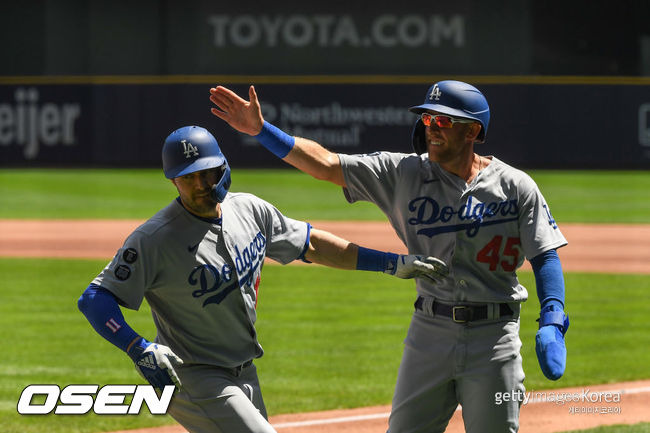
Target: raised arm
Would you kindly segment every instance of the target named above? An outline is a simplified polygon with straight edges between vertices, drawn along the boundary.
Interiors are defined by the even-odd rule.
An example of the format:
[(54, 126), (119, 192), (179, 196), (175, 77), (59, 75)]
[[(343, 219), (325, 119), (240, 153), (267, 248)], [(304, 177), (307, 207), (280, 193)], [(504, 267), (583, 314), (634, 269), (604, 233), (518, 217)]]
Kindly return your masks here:
[(210, 100), (216, 106), (211, 109), (212, 114), (228, 123), (232, 127), (238, 131), (256, 137), (260, 143), (277, 156), (293, 166), (319, 180), (325, 180), (341, 186), (346, 186), (340, 162), (338, 155), (324, 148), (320, 143), (304, 138), (290, 136), (281, 130), (265, 121), (261, 112), (261, 107), (253, 85), (249, 89), (249, 101), (245, 100), (228, 88), (219, 86), (210, 89)]

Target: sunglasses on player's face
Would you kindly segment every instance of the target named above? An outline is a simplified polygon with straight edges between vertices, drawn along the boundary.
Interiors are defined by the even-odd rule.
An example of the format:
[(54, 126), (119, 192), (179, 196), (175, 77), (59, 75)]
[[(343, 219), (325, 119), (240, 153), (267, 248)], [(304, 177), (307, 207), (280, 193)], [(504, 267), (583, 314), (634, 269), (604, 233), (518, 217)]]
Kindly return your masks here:
[(454, 123), (473, 123), (475, 120), (461, 119), (457, 119), (447, 115), (437, 114), (433, 114), (425, 112), (421, 114), (421, 120), (425, 126), (430, 126), (434, 123), (440, 128), (452, 128)]

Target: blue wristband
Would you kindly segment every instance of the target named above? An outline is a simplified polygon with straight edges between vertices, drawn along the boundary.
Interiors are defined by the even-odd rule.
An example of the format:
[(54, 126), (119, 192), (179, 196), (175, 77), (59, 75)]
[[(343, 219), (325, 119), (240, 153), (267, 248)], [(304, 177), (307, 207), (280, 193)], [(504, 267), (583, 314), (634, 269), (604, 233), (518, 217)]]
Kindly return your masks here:
[(255, 136), (258, 141), (275, 155), (280, 158), (286, 157), (295, 144), (295, 138), (285, 133), (284, 131), (265, 121), (259, 134)]
[(362, 247), (358, 247), (358, 254), (356, 270), (362, 270), (384, 272), (389, 271), (394, 274), (396, 268), (396, 263), (398, 258), (397, 254), (379, 251)]
[(137, 362), (140, 356), (144, 351), (151, 343), (142, 337), (141, 337), (136, 340), (130, 343), (126, 351), (127, 355), (132, 359), (134, 363)]

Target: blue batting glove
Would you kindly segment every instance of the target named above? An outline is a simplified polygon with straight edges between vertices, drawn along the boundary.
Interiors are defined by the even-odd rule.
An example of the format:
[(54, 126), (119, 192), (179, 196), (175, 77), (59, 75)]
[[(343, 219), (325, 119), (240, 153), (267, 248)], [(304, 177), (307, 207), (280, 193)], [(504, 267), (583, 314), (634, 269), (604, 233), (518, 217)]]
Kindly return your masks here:
[(569, 319), (562, 310), (555, 310), (555, 306), (547, 306), (540, 312), (539, 329), (536, 335), (536, 352), (539, 364), (544, 375), (551, 380), (558, 380), (564, 373), (566, 366), (566, 359), (567, 353), (564, 338), (564, 336), (569, 326)]

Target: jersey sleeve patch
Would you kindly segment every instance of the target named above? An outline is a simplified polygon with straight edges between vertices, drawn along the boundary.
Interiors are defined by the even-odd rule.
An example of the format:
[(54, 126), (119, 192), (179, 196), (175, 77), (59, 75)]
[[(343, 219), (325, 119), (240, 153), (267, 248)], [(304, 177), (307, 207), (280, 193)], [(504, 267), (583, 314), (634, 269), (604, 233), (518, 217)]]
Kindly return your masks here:
[(136, 250), (135, 249), (130, 247), (131, 248), (128, 248), (123, 252), (122, 257), (125, 262), (130, 264), (134, 263), (137, 259), (138, 258), (138, 254)]
[(131, 274), (131, 270), (129, 266), (125, 265), (119, 265), (114, 271), (116, 278), (122, 281), (123, 281), (127, 280), (130, 276)]

